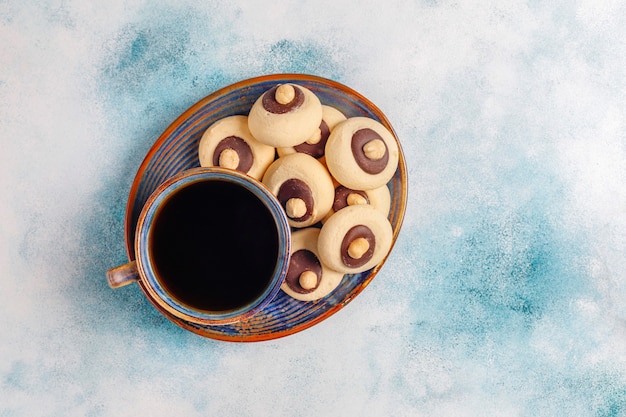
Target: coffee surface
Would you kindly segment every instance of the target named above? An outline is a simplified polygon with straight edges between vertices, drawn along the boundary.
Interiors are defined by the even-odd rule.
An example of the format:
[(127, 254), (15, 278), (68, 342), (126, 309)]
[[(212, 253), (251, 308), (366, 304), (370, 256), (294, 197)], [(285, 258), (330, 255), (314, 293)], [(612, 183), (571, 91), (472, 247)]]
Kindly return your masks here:
[(227, 311), (243, 307), (256, 299), (269, 285), (277, 260), (279, 248), (277, 227), (268, 209), (249, 191), (233, 183), (212, 180), (189, 184), (172, 195), (157, 214), (150, 238), (151, 254), (159, 282), (174, 298), (192, 308), (204, 311)]

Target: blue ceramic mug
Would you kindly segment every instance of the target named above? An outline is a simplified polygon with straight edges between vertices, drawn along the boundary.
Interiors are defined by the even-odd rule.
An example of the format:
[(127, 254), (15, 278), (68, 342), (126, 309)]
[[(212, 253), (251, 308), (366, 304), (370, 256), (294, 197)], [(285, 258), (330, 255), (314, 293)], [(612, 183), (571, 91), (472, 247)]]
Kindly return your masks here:
[(227, 324), (245, 320), (264, 308), (277, 294), (288, 269), (291, 240), (290, 230), (285, 212), (274, 195), (258, 180), (237, 171), (222, 168), (213, 167), (188, 169), (167, 180), (157, 188), (144, 205), (137, 224), (134, 243), (136, 259), (129, 263), (107, 271), (107, 279), (110, 286), (115, 288), (137, 281), (146, 296), (159, 310), (186, 322), (203, 325)]

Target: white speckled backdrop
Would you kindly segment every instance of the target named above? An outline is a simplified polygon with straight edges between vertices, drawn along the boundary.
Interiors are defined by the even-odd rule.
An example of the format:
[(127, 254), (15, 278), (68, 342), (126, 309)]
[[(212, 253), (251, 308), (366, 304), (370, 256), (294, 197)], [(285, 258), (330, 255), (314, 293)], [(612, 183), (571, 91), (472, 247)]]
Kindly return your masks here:
[[(272, 1), (158, 1), (0, 0), (0, 416), (409, 416), (626, 416), (626, 4), (620, 0), (526, 1)], [(174, 118), (211, 91), (247, 77), (276, 72), (304, 72), (334, 79), (368, 96), (388, 115), (405, 149), (410, 176), (409, 203), (403, 230), (392, 256), (371, 285), (343, 310), (317, 326), (287, 338), (255, 344), (218, 343), (186, 332), (158, 315), (135, 285), (112, 291), (105, 285), (104, 270), (124, 261), (123, 218), (129, 186), (146, 151)]]

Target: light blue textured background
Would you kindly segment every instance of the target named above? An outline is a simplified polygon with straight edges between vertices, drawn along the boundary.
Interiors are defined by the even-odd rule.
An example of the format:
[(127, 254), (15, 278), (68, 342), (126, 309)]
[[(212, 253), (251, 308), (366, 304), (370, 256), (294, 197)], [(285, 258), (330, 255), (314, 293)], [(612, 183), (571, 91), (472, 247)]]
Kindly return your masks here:
[[(520, 1), (336, 1), (166, 1), (0, 0), (0, 417), (17, 416), (573, 416), (626, 417), (626, 4), (620, 0)], [(304, 72), (338, 80), (370, 98), (388, 115), (404, 146), (410, 178), (410, 197), (404, 227), (393, 254), (371, 285), (342, 311), (317, 326), (288, 338), (251, 345), (217, 342), (188, 333), (159, 316), (135, 286), (109, 290), (103, 271), (124, 261), (123, 217), (129, 186), (146, 151), (174, 118), (211, 91), (247, 77), (276, 72)]]

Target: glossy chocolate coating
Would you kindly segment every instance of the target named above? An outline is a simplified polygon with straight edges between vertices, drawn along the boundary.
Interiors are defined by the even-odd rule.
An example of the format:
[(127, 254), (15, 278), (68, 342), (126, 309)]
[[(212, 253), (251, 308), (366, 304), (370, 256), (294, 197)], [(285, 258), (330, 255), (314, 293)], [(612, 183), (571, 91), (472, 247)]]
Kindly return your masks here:
[(349, 205), (347, 200), (349, 195), (353, 194), (357, 194), (365, 198), (369, 205), (369, 199), (367, 195), (364, 191), (358, 190), (353, 190), (341, 185), (339, 185), (335, 190), (335, 195), (332, 210), (336, 212), (345, 207)]
[(279, 85), (273, 87), (264, 94), (262, 100), (262, 104), (264, 109), (271, 113), (276, 114), (281, 114), (288, 113), (300, 107), (304, 102), (304, 94), (302, 90), (296, 86), (293, 86), (295, 95), (292, 101), (288, 103), (284, 104), (277, 102), (275, 96)]
[[(320, 261), (314, 253), (304, 248), (293, 253), (291, 256), (289, 267), (285, 280), (290, 289), (301, 294), (306, 294), (314, 291), (320, 284), (322, 276), (322, 267)], [(299, 281), (301, 274), (306, 271), (311, 271), (316, 275), (317, 279), (316, 285), (310, 289), (303, 289)]]
[(216, 147), (213, 154), (213, 165), (219, 166), (219, 161), (220, 155), (224, 150), (229, 149), (234, 150), (238, 155), (239, 159), (239, 163), (235, 170), (237, 170), (245, 173), (249, 171), (253, 164), (254, 158), (250, 146), (242, 138), (235, 136), (230, 136), (221, 140)]
[(304, 181), (294, 178), (282, 182), (277, 194), (277, 197), (283, 207), (285, 207), (288, 201), (293, 198), (301, 199), (305, 203), (306, 209), (306, 213), (302, 216), (297, 218), (293, 218), (294, 221), (301, 222), (305, 221), (311, 217), (313, 213), (314, 201), (312, 190)]
[(310, 144), (306, 142), (295, 146), (294, 149), (298, 152), (305, 153), (310, 155), (318, 159), (324, 156), (326, 143), (330, 134), (330, 130), (326, 122), (322, 120), (319, 127), (321, 134), (321, 138), (319, 142), (315, 144)]
[[(353, 268), (357, 268), (364, 265), (372, 258), (375, 248), (376, 240), (374, 234), (370, 228), (364, 225), (356, 225), (347, 231), (341, 243), (341, 252), (342, 262), (348, 267)], [(363, 255), (363, 256), (357, 259), (352, 258), (348, 253), (349, 245), (358, 238), (365, 238), (369, 245), (368, 250)]]
[[(363, 128), (355, 132), (352, 137), (351, 147), (354, 158), (359, 167), (368, 174), (377, 174), (383, 171), (387, 166), (389, 158), (389, 154), (387, 146), (385, 142), (379, 134), (372, 129), (368, 128)], [(365, 154), (363, 148), (365, 145), (374, 140), (381, 140), (385, 147), (385, 151), (383, 157), (377, 160), (369, 159)]]

